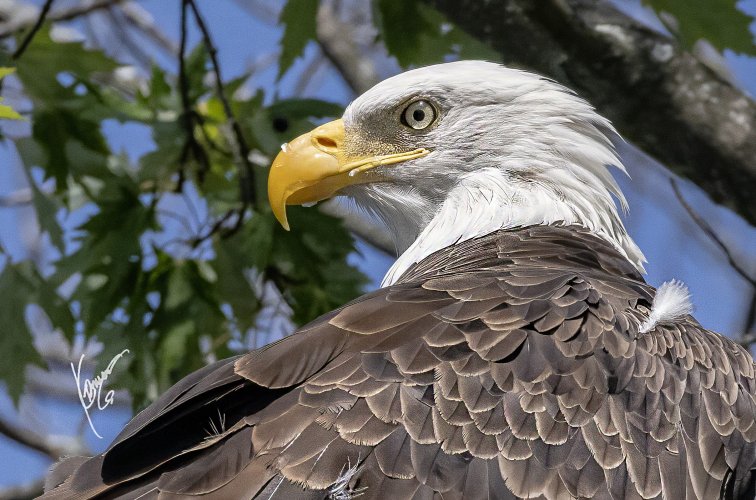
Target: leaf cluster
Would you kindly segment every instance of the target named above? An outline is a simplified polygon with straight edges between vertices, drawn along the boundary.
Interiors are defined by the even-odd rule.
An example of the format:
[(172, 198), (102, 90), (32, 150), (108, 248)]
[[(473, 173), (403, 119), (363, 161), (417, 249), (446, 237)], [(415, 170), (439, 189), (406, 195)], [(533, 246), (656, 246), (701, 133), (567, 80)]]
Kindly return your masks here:
[[(29, 326), (30, 306), (36, 305), (68, 339), (96, 337), (106, 348), (99, 360), (106, 365), (112, 355), (127, 347), (131, 353), (118, 365), (126, 368), (111, 383), (129, 389), (137, 406), (145, 404), (183, 376), (211, 360), (232, 354), (230, 346), (244, 346), (250, 333), (267, 326), (257, 322), (267, 292), (277, 290), (294, 323), (303, 323), (340, 305), (360, 293), (366, 278), (345, 260), (354, 250), (354, 242), (338, 221), (315, 210), (293, 212), (290, 216), (296, 231), (283, 232), (264, 202), (246, 210), (238, 225), (240, 181), (226, 114), (210, 78), (207, 48), (201, 43), (185, 58), (189, 106), (183, 106), (177, 77), (156, 66), (143, 81), (129, 81), (117, 61), (78, 42), (55, 42), (43, 28), (16, 64), (16, 74), (31, 104), (31, 135), (12, 140), (27, 174), (38, 222), (56, 256), (40, 270), (30, 260), (12, 261), (5, 255), (0, 273), (0, 351), (15, 353), (0, 366), (0, 376), (15, 399), (22, 393), (24, 365), (40, 362)], [(248, 97), (237, 91), (246, 81), (246, 75), (226, 83), (227, 96), (245, 137), (258, 161), (252, 181), (257, 200), (266, 200), (267, 165), (282, 143), (313, 126), (313, 119), (341, 115), (341, 106), (317, 100), (287, 100), (268, 103), (262, 90)], [(122, 125), (148, 130), (153, 146), (135, 159), (113, 147), (106, 129)], [(191, 128), (186, 128), (185, 114), (192, 113)], [(188, 143), (195, 143), (195, 151), (187, 153)]]

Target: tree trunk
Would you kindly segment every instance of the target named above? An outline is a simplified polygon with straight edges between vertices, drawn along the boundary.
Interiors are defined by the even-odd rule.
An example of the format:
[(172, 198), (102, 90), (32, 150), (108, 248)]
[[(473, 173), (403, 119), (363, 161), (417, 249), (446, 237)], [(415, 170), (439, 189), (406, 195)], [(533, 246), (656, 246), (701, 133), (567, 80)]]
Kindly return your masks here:
[(673, 40), (648, 28), (622, 13), (606, 1), (584, 0), (507, 0), (482, 2), (478, 0), (424, 0), (471, 34), (501, 53), (506, 64), (530, 69), (550, 77), (577, 91), (615, 124), (622, 135), (655, 157), (674, 171), (698, 184), (716, 201), (739, 213), (751, 224), (756, 224), (756, 204), (753, 199), (756, 188), (756, 103), (740, 89), (725, 80)]

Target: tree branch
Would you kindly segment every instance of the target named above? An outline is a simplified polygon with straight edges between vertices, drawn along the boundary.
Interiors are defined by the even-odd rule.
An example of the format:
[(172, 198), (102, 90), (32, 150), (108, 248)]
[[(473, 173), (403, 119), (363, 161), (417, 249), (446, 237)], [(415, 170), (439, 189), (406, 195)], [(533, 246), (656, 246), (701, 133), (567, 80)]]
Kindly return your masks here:
[(675, 178), (670, 178), (670, 183), (676, 197), (680, 203), (699, 228), (709, 237), (714, 244), (720, 248), (726, 257), (728, 263), (738, 274), (756, 289), (756, 279), (751, 276), (736, 260), (729, 249), (713, 229), (687, 202), (680, 191)]
[[(97, 0), (92, 2), (54, 11), (46, 15), (46, 19), (53, 22), (64, 21), (68, 21), (91, 13), (98, 10), (123, 2), (125, 0)], [(14, 22), (12, 21), (0, 25), (0, 38), (8, 37), (20, 31), (33, 26), (39, 18), (39, 17), (34, 20), (25, 19)]]
[(27, 447), (46, 455), (52, 459), (56, 460), (63, 456), (81, 455), (87, 451), (80, 439), (69, 436), (42, 435), (30, 429), (23, 427), (17, 425), (0, 416), (0, 434), (1, 434)]
[[(242, 205), (240, 210), (237, 226), (240, 225), (247, 207), (255, 202), (255, 196), (253, 182), (253, 172), (251, 163), (249, 159), (250, 149), (245, 139), (239, 123), (236, 119), (225, 91), (224, 85), (221, 74), (220, 65), (217, 58), (217, 51), (205, 22), (198, 9), (194, 0), (184, 0), (184, 5), (188, 4), (192, 9), (198, 26), (202, 34), (203, 41), (209, 53), (215, 78), (218, 97), (222, 104), (236, 144), (232, 144), (232, 149), (240, 170), (240, 186)], [(238, 227), (233, 228), (234, 232)]]
[(341, 21), (330, 2), (323, 2), (318, 10), (317, 21), (317, 40), (324, 54), (335, 67), (352, 90), (357, 94), (361, 94), (376, 84), (379, 80), (375, 66), (370, 58), (364, 56), (353, 42), (352, 27)]
[(188, 0), (182, 2), (180, 25), (180, 44), (178, 52), (179, 72), (179, 89), (182, 105), (182, 119), (186, 138), (179, 161), (178, 181), (176, 187), (176, 192), (181, 192), (186, 176), (186, 162), (191, 156), (199, 163), (198, 178), (201, 184), (204, 177), (204, 173), (209, 170), (210, 164), (205, 150), (196, 138), (194, 130), (196, 121), (198, 117), (193, 108), (189, 93), (189, 82), (186, 67), (185, 55), (188, 33), (187, 18)]
[(275, 25), (278, 21), (281, 6), (275, 7), (268, 2), (257, 0), (235, 0), (239, 7), (247, 11), (259, 20), (269, 25)]
[(54, 0), (47, 0), (41, 9), (36, 21), (32, 26), (28, 34), (27, 34), (11, 56), (12, 60), (17, 60), (24, 53), (36, 34), (42, 26), (53, 4)]
[(179, 50), (174, 41), (172, 40), (162, 31), (155, 26), (150, 17), (138, 4), (128, 4), (120, 6), (119, 10), (130, 24), (143, 33), (152, 40), (167, 53), (172, 54), (177, 54)]
[(739, 89), (723, 79), (675, 41), (650, 29), (622, 13), (607, 1), (585, 0), (506, 0), (498, 2), (482, 2), (475, 0), (424, 0), (471, 34), (501, 53), (507, 64), (524, 67), (546, 75), (576, 90), (616, 124), (624, 135), (677, 173), (692, 180), (716, 201), (736, 211), (752, 224), (756, 223), (756, 204), (752, 201), (756, 188), (756, 103)]
[(6, 195), (0, 196), (0, 207), (4, 208), (9, 207), (13, 207), (29, 205), (33, 202), (33, 196), (32, 189), (27, 187), (28, 188), (21, 188)]
[(740, 341), (745, 347), (749, 348), (751, 344), (756, 343), (756, 332), (753, 331), (754, 323), (756, 320), (756, 288), (752, 288), (752, 294), (743, 330), (743, 334)]

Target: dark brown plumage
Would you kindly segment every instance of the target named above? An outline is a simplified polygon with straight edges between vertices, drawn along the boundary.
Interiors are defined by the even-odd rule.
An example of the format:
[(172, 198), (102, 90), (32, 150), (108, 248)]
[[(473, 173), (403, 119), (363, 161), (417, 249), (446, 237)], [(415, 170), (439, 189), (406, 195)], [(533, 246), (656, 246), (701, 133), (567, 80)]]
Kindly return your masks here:
[[(489, 498), (753, 498), (756, 493), (756, 383), (753, 359), (741, 346), (701, 327), (691, 316), (640, 334), (638, 326), (648, 314), (654, 293), (632, 266), (607, 243), (582, 229), (541, 226), (499, 232), (438, 251), (412, 268), (395, 285), (375, 291), (301, 328), (296, 334), (254, 352), (217, 363), (185, 378), (130, 422), (105, 454), (89, 459), (71, 458), (52, 472), (44, 498), (299, 498)], [(220, 434), (210, 433), (212, 420), (217, 428), (221, 415), (225, 424)]]

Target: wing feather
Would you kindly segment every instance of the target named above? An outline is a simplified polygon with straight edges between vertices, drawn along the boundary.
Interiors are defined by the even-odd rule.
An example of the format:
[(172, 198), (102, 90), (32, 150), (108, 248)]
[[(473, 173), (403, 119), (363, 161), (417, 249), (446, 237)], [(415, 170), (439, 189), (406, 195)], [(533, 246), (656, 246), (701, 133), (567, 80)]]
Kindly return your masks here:
[[(205, 498), (326, 498), (334, 487), (346, 497), (359, 494), (366, 498), (688, 498), (752, 498), (756, 487), (756, 385), (753, 360), (741, 347), (704, 329), (689, 316), (640, 334), (639, 329), (653, 303), (653, 291), (613, 248), (579, 228), (533, 227), (501, 232), (439, 251), (410, 269), (396, 285), (373, 292), (303, 327), (298, 333), (257, 351), (213, 365), (185, 378), (134, 419), (103, 455), (63, 463), (50, 478), (46, 498), (85, 498), (140, 494), (173, 498), (189, 495)], [(209, 436), (204, 427), (221, 412), (226, 421), (220, 432)]]

